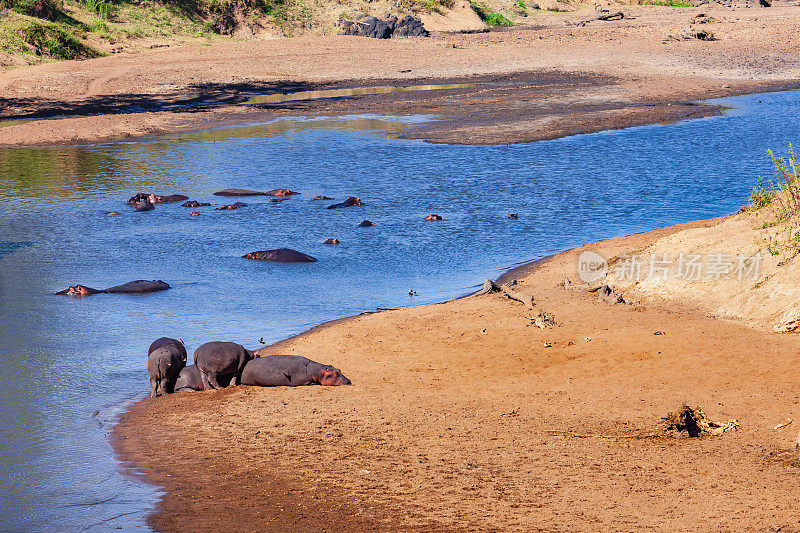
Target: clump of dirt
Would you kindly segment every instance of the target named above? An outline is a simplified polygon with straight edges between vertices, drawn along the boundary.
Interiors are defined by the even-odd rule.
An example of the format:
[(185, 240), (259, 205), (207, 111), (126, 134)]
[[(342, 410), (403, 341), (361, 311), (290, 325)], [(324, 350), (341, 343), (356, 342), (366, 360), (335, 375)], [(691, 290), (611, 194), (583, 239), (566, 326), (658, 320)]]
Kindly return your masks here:
[(688, 437), (715, 436), (722, 435), (726, 430), (738, 428), (740, 424), (735, 420), (730, 420), (723, 424), (718, 423), (711, 420), (706, 416), (701, 407), (693, 408), (687, 405), (683, 405), (680, 409), (669, 413), (662, 418), (663, 428), (664, 432), (673, 436), (680, 437)]

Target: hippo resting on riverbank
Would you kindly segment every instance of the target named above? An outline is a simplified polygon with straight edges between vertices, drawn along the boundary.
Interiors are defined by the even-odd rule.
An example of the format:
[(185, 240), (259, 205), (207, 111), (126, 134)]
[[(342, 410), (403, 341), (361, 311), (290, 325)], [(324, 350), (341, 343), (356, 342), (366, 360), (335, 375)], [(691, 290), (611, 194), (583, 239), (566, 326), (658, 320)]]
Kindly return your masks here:
[(351, 381), (341, 374), (340, 370), (330, 365), (321, 364), (301, 356), (289, 355), (270, 355), (249, 361), (245, 366), (241, 378), (241, 384), (257, 386), (300, 386), (316, 384), (330, 386), (351, 385)]
[(314, 258), (298, 251), (286, 248), (281, 248), (281, 249), (251, 252), (242, 256), (244, 258), (257, 260), (292, 263), (303, 262), (314, 262), (318, 261)]
[(173, 392), (177, 378), (185, 365), (187, 357), (187, 353), (184, 346), (179, 340), (163, 337), (153, 342), (148, 351), (148, 371), (151, 387), (150, 398)]
[(141, 294), (166, 290), (172, 287), (161, 280), (154, 280), (150, 281), (144, 280), (138, 280), (101, 290), (81, 285), (71, 286), (67, 289), (53, 293), (59, 295), (84, 296), (101, 293), (110, 293)]
[(230, 342), (212, 341), (199, 346), (194, 353), (194, 361), (200, 372), (204, 390), (221, 388), (220, 382), (225, 378), (230, 378), (229, 386), (239, 384), (242, 371), (246, 363), (255, 357), (253, 353), (238, 344)]
[(334, 209), (347, 207), (354, 206), (361, 206), (365, 205), (360, 199), (359, 197), (348, 197), (344, 202), (333, 204), (328, 206), (327, 209)]
[[(180, 372), (174, 386), (174, 392), (191, 392), (204, 390), (200, 371), (197, 366), (193, 364), (184, 367)], [(217, 375), (218, 384), (222, 387), (226, 387), (229, 385), (231, 376), (224, 376)]]
[(250, 196), (285, 196), (298, 195), (300, 193), (286, 189), (275, 189), (263, 192), (245, 189), (239, 189), (236, 188), (232, 189), (225, 189), (221, 191), (214, 192), (213, 194), (217, 196), (231, 197)]

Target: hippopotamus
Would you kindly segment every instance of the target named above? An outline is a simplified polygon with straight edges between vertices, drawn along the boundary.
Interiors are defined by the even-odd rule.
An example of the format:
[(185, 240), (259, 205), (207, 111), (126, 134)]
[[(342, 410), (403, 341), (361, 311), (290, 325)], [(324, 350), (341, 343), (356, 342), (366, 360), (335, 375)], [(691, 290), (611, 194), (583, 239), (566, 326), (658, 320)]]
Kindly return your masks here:
[(193, 200), (192, 201), (188, 201), (182, 204), (182, 207), (187, 207), (192, 208), (208, 206), (212, 205), (209, 203), (203, 203)]
[(358, 227), (371, 227), (375, 225), (375, 223), (368, 220), (365, 220), (357, 224)]
[(519, 215), (518, 213), (509, 213), (508, 216), (509, 219), (518, 219)]
[(200, 372), (204, 390), (219, 389), (221, 378), (230, 378), (229, 385), (236, 385), (240, 380), (242, 371), (246, 363), (255, 357), (254, 353), (233, 342), (211, 341), (200, 346), (194, 351), (194, 360)]
[(430, 221), (439, 221), (443, 220), (443, 217), (437, 214), (428, 214), (425, 218), (425, 220)]
[(116, 293), (139, 294), (161, 291), (171, 288), (170, 285), (160, 280), (154, 280), (150, 281), (142, 280), (138, 280), (100, 290), (81, 285), (71, 286), (67, 289), (53, 293), (59, 295), (84, 296), (101, 293)]
[(323, 195), (318, 195), (313, 198), (313, 200), (333, 200), (334, 198)]
[(293, 191), (289, 189), (281, 188), (271, 190), (266, 193), (269, 196), (285, 197), (294, 195), (298, 195), (302, 193)]
[(274, 198), (270, 198), (269, 197), (268, 202), (273, 203), (277, 203), (282, 202), (287, 199), (284, 197), (276, 197)]
[(316, 384), (328, 386), (351, 385), (351, 381), (343, 375), (339, 369), (329, 365), (320, 364), (305, 357), (292, 355), (270, 355), (251, 360), (245, 366), (241, 376), (241, 384), (257, 386), (302, 386)]
[(226, 205), (224, 205), (218, 208), (215, 209), (217, 210), (232, 210), (239, 209), (239, 208), (247, 206), (248, 204), (241, 202), (235, 202), (234, 204)]
[(153, 342), (148, 350), (148, 370), (151, 386), (150, 398), (174, 392), (175, 383), (181, 370), (185, 365), (187, 357), (186, 349), (180, 341), (172, 338), (162, 337)]
[(340, 203), (329, 205), (326, 209), (334, 209), (347, 207), (354, 206), (361, 206), (365, 205), (360, 199), (359, 197), (348, 197), (345, 201)]
[(188, 200), (188, 196), (177, 194), (167, 195), (163, 195), (149, 194), (148, 199), (152, 204), (167, 203), (171, 203), (181, 201)]
[(323, 244), (339, 244), (340, 242), (338, 238), (326, 238)]
[(257, 191), (245, 189), (226, 189), (212, 193), (216, 196), (230, 197), (249, 196), (266, 196), (269, 194), (267, 192)]
[[(174, 392), (179, 392), (200, 391), (204, 390), (200, 371), (197, 366), (193, 364), (184, 367), (180, 372), (174, 386)], [(230, 383), (231, 376), (223, 376), (217, 375), (217, 381), (221, 387), (227, 387)]]
[(153, 210), (155, 206), (147, 199), (143, 199), (131, 205), (135, 211), (141, 212)]
[(316, 262), (316, 259), (308, 255), (292, 249), (284, 248), (280, 248), (280, 249), (261, 251), (250, 252), (242, 256), (244, 258), (258, 260), (281, 262), (289, 263), (306, 262)]
[(137, 203), (143, 200), (149, 200), (150, 193), (145, 193), (141, 192), (134, 195), (134, 196), (127, 200), (127, 204), (132, 206)]

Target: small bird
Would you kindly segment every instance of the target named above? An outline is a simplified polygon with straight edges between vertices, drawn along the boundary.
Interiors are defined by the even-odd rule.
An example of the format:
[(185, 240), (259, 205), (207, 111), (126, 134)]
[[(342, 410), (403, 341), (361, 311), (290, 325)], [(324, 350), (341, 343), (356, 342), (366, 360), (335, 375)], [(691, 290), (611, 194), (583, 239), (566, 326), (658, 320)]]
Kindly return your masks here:
[(408, 294), (410, 295), (408, 296), (416, 296), (417, 294), (416, 290), (410, 289)]
[(262, 344), (266, 344), (263, 337), (262, 336), (259, 340), (260, 343)]

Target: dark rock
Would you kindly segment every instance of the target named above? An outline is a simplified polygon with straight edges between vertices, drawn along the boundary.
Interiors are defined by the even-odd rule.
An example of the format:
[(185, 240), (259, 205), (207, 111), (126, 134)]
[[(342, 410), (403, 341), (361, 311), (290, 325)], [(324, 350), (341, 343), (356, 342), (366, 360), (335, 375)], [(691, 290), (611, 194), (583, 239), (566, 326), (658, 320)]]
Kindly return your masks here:
[(521, 17), (527, 17), (528, 15), (526, 11), (521, 9), (513, 9), (512, 12), (514, 14)]
[(386, 39), (394, 37), (425, 37), (429, 36), (429, 32), (425, 29), (420, 19), (407, 15), (398, 20), (396, 17), (388, 13), (382, 18), (370, 16), (355, 20), (342, 20), (341, 25), (344, 35), (361, 36), (382, 39)]

